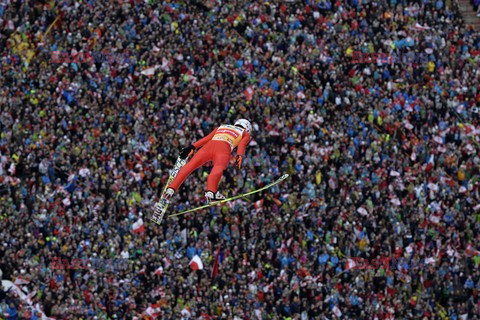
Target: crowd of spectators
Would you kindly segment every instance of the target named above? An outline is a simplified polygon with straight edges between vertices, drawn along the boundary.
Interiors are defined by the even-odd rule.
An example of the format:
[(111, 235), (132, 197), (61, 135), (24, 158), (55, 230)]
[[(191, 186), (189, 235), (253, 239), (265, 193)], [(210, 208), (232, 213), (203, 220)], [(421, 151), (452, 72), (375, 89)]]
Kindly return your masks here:
[[(428, 0), (268, 1), (121, 1), (8, 1), (0, 2), (0, 268), (4, 279), (21, 284), (48, 318), (65, 319), (473, 319), (480, 314), (480, 204), (479, 155), (480, 57), (470, 53), (480, 49), (480, 35), (464, 24), (455, 3)], [(206, 135), (215, 126), (242, 118), (251, 120), (255, 129), (241, 169), (227, 168), (219, 190), (230, 196), (260, 187), (289, 172), (291, 178), (264, 193), (196, 213), (164, 220), (161, 227), (149, 222), (152, 207), (181, 148)], [(208, 166), (190, 176), (172, 201), (171, 213), (202, 204)], [(129, 259), (128, 269), (114, 272), (87, 269), (52, 270), (49, 265), (54, 257), (70, 259)], [(352, 52), (427, 53), (430, 61), (408, 64), (352, 64)], [(390, 269), (347, 270), (349, 256), (371, 260), (383, 256), (431, 261), (427, 266)], [(71, 57), (83, 51), (129, 54), (129, 62), (51, 63), (52, 51), (67, 51)], [(10, 292), (0, 292), (0, 319), (36, 319), (42, 316)], [(195, 254), (202, 259), (205, 269), (194, 271), (187, 265)], [(143, 221), (146, 231), (133, 232), (133, 224)], [(216, 260), (219, 271), (211, 274)]]

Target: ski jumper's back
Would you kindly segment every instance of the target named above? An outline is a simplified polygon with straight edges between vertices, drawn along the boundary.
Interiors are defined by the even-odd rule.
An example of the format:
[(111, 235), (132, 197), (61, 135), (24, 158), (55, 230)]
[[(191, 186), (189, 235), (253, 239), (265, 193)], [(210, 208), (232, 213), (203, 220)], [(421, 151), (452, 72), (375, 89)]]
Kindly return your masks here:
[(215, 193), (218, 189), (218, 185), (222, 176), (223, 172), (228, 165), (231, 158), (231, 153), (234, 148), (238, 147), (237, 151), (237, 155), (243, 156), (247, 145), (250, 140), (250, 134), (243, 128), (230, 125), (221, 125), (213, 130), (210, 134), (199, 140), (192, 145), (197, 149), (202, 147), (192, 158), (179, 172), (169, 187), (177, 190), (186, 178), (189, 175), (195, 170), (209, 161), (213, 161), (213, 167), (207, 179), (207, 184), (208, 190)]
[(195, 148), (198, 148), (204, 145), (210, 141), (222, 141), (227, 143), (230, 147), (230, 151), (233, 151), (234, 148), (238, 147), (237, 154), (239, 155), (243, 155), (245, 151), (247, 145), (250, 140), (250, 134), (246, 130), (236, 126), (230, 125), (222, 125), (212, 131), (209, 135), (201, 139), (194, 143)]
[(237, 147), (240, 142), (242, 138), (243, 133), (245, 130), (241, 128), (230, 125), (220, 125), (222, 126), (218, 127), (212, 139), (212, 140), (217, 141), (223, 141), (227, 142), (230, 146), (232, 150), (236, 147)]

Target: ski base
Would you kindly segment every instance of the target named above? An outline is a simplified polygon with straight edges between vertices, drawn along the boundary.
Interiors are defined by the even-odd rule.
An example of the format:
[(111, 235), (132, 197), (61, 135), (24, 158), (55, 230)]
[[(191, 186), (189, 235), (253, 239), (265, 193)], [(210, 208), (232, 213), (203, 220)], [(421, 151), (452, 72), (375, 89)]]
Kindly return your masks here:
[[(150, 220), (159, 225), (160, 225), (163, 219), (165, 213), (168, 207), (168, 203), (166, 199), (164, 199), (165, 192), (167, 188), (170, 184), (175, 178), (180, 170), (188, 161), (189, 157), (183, 159), (180, 157), (178, 157), (175, 163), (174, 168), (170, 171), (169, 178), (163, 189), (159, 202), (155, 204), (154, 212)], [(158, 206), (162, 209), (157, 209)]]
[[(152, 221), (158, 225), (160, 225), (162, 221), (168, 207), (168, 203), (165, 198), (164, 200), (163, 198), (155, 205), (155, 209), (153, 214), (151, 218), (151, 222)], [(159, 210), (157, 210), (156, 207), (158, 206), (163, 207)]]

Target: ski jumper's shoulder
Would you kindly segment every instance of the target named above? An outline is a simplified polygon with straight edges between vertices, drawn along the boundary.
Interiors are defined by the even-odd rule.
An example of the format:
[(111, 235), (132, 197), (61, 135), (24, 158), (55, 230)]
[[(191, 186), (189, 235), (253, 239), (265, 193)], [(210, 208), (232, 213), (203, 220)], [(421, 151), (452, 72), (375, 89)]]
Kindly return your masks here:
[(193, 144), (196, 149), (204, 145), (214, 137), (218, 129), (219, 128), (216, 128), (206, 136), (203, 138), (197, 141)]

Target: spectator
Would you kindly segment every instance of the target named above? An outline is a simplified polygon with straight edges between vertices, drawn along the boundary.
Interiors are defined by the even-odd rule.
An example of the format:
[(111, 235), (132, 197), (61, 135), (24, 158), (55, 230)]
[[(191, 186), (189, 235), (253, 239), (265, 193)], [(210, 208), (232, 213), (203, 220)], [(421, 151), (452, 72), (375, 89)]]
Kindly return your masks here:
[[(218, 319), (306, 319), (472, 318), (480, 313), (479, 230), (479, 122), (480, 36), (462, 22), (457, 6), (450, 8), (441, 1), (355, 1), (253, 2), (249, 1), (192, 3), (146, 1), (64, 1), (52, 3), (41, 1), (10, 1), (0, 6), (0, 109), (0, 239), (0, 265), (5, 281), (24, 281), (32, 303), (53, 319), (103, 318)], [(147, 222), (180, 148), (222, 123), (241, 118), (251, 119), (255, 130), (241, 170), (228, 169), (221, 188), (235, 194), (258, 188), (289, 172), (289, 181), (253, 197), (178, 218), (167, 218), (161, 227)], [(130, 259), (128, 268), (114, 273), (80, 269), (51, 270), (52, 258)], [(431, 261), (426, 267), (346, 271), (346, 257), (373, 259), (384, 256)], [(202, 204), (205, 170), (199, 170), (190, 177), (172, 201), (172, 213)], [(394, 53), (401, 57), (410, 51), (428, 54), (428, 62), (352, 64), (352, 53), (357, 51)], [(56, 64), (50, 62), (52, 51), (128, 54), (129, 61)], [(23, 317), (31, 307), (10, 291), (6, 294), (7, 312)], [(194, 254), (199, 255), (206, 268), (193, 272), (187, 265)], [(146, 231), (133, 232), (132, 226), (143, 221)], [(216, 260), (219, 273), (211, 277)]]

